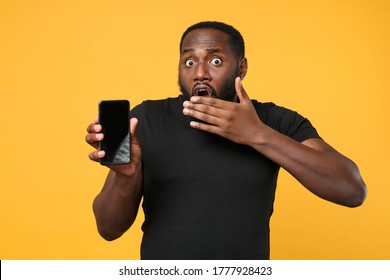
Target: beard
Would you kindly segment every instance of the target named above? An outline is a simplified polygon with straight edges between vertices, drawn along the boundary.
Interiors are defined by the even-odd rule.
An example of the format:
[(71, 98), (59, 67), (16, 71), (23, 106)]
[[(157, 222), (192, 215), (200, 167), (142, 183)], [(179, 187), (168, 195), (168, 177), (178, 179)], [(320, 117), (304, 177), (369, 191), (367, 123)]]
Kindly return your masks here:
[[(212, 93), (211, 95), (212, 97), (227, 101), (233, 101), (236, 99), (235, 80), (238, 75), (238, 73), (233, 72), (227, 79), (224, 84), (223, 84), (219, 93), (217, 93), (215, 89), (212, 87), (206, 82), (205, 84), (207, 84), (211, 89)], [(179, 84), (180, 90), (186, 100), (189, 100), (192, 95), (186, 90), (179, 73)]]

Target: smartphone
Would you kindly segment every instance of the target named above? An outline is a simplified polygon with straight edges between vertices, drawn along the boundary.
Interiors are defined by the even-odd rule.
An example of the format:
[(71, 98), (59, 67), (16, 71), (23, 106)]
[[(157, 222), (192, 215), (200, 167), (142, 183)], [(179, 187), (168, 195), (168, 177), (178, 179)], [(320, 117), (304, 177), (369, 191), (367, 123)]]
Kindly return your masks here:
[(103, 140), (99, 142), (99, 149), (105, 151), (105, 156), (99, 160), (102, 165), (126, 164), (130, 162), (130, 104), (128, 100), (101, 100), (98, 105), (99, 117), (99, 122), (102, 127), (102, 132), (104, 136)]

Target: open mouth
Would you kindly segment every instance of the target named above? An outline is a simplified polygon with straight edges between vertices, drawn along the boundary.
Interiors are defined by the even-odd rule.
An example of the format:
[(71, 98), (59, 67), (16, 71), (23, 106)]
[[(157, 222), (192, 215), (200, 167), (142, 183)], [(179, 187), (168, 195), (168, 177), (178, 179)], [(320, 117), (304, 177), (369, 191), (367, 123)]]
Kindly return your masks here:
[(208, 91), (204, 89), (200, 89), (202, 90), (197, 91), (197, 95), (200, 96), (209, 96)]
[(196, 85), (193, 89), (193, 96), (200, 96), (211, 97), (212, 95), (212, 90), (209, 86), (202, 84), (200, 85)]

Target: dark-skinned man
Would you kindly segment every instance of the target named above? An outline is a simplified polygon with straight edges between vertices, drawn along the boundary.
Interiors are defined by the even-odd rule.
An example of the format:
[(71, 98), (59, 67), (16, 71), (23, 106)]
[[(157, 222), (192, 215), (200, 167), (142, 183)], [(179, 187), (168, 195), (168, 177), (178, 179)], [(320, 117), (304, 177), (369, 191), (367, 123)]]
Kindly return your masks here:
[[(131, 111), (131, 162), (126, 165), (112, 165), (103, 188), (94, 201), (93, 207), (99, 232), (106, 240), (114, 240), (127, 231), (135, 220), (141, 200), (145, 218), (142, 228), (144, 234), (141, 246), (141, 259), (269, 259), (269, 223), (272, 213), (279, 167), (284, 168), (312, 193), (326, 200), (350, 207), (356, 207), (364, 202), (367, 190), (356, 165), (321, 139), (316, 130), (308, 120), (297, 113), (271, 103), (263, 103), (250, 99), (242, 85), (248, 66), (241, 34), (232, 26), (218, 22), (201, 22), (190, 27), (185, 31), (180, 42), (179, 85), (182, 94), (176, 98), (153, 101), (145, 101)], [(97, 150), (89, 154), (90, 160), (97, 161), (106, 154), (98, 149), (98, 142), (104, 138), (101, 125), (96, 117), (94, 123), (88, 126), (86, 141)]]

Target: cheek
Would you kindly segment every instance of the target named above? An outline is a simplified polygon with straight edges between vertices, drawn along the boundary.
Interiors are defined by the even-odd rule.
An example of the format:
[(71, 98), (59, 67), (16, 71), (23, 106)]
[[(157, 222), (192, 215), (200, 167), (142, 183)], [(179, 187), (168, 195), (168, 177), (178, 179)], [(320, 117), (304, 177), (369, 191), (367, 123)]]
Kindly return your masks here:
[(182, 65), (183, 66), (179, 66), (179, 78), (180, 76), (182, 80), (187, 80), (191, 77), (192, 73), (191, 74), (191, 69), (188, 68)]
[(188, 77), (188, 75), (180, 75), (179, 77), (184, 84), (188, 84), (190, 80)]
[(188, 91), (190, 91), (192, 87), (191, 84), (191, 79), (189, 79), (189, 77), (188, 73), (179, 72), (179, 82), (183, 88), (187, 90)]
[(214, 85), (216, 90), (220, 90), (223, 86), (229, 79), (232, 74), (231, 71), (226, 71), (228, 70), (223, 71), (220, 71), (216, 70), (212, 72), (214, 73), (210, 73), (213, 78), (212, 79)]

